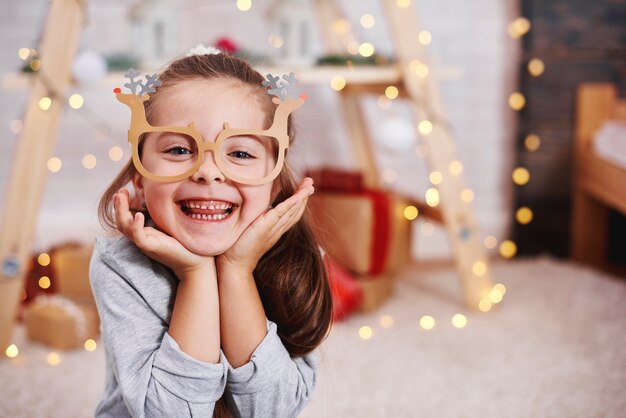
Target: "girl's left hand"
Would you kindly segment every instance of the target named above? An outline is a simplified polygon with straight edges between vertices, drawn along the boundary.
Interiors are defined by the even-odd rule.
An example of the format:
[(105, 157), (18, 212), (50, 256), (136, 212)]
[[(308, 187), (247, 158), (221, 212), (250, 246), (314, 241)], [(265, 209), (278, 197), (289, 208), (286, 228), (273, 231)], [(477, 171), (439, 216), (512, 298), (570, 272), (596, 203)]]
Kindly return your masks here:
[(232, 247), (215, 258), (219, 267), (233, 268), (251, 274), (260, 259), (279, 239), (286, 231), (299, 221), (303, 214), (309, 197), (314, 191), (312, 178), (307, 177), (302, 180), (297, 191), (290, 197), (260, 216), (249, 225)]

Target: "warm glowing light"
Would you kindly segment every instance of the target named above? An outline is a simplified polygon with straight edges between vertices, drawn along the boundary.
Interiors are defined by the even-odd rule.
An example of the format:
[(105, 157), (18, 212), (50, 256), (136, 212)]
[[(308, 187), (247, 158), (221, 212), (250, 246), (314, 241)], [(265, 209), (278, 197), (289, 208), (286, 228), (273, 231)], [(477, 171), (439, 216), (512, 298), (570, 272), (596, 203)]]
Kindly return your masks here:
[(511, 108), (512, 109), (516, 111), (520, 110), (525, 106), (526, 102), (525, 96), (522, 93), (518, 92), (514, 92), (509, 96), (508, 103)]
[(424, 120), (419, 123), (418, 128), (419, 132), (424, 135), (430, 134), (432, 132), (433, 128), (433, 123), (428, 120)]
[(350, 24), (348, 20), (344, 19), (338, 19), (334, 21), (333, 25), (333, 29), (336, 33), (341, 34), (345, 34), (349, 31), (350, 27)]
[(364, 340), (367, 340), (371, 338), (373, 334), (373, 331), (371, 327), (367, 326), (363, 326), (359, 329), (358, 334), (359, 332), (359, 337)]
[(47, 359), (47, 363), (50, 365), (54, 366), (58, 365), (61, 361), (61, 359), (59, 355), (55, 352), (52, 352), (48, 354)]
[(428, 315), (426, 315), (421, 317), (419, 323), (422, 328), (426, 330), (430, 330), (434, 328), (435, 326), (435, 320), (432, 316)]
[(124, 152), (122, 148), (118, 146), (114, 146), (109, 149), (108, 154), (109, 158), (113, 161), (120, 161), (123, 157)]
[(44, 110), (48, 110), (50, 108), (52, 104), (52, 100), (51, 98), (46, 96), (47, 97), (42, 97), (39, 101), (39, 105), (40, 109)]
[(361, 56), (366, 57), (370, 57), (375, 54), (375, 49), (373, 45), (371, 43), (365, 42), (361, 44), (360, 45), (358, 51)]
[(97, 161), (96, 157), (92, 154), (88, 154), (83, 157), (82, 161), (82, 165), (87, 169), (92, 169), (96, 166), (97, 162)]
[(252, 5), (252, 1), (250, 0), (237, 0), (237, 6), (238, 10), (243, 11), (247, 11), (251, 9)]
[(397, 0), (397, 6), (401, 8), (407, 8), (410, 6), (411, 2), (411, 0)]
[(532, 221), (533, 217), (533, 213), (531, 209), (527, 207), (520, 207), (516, 212), (516, 219), (519, 223), (524, 225), (528, 224)]
[(365, 14), (361, 16), (360, 20), (361, 26), (367, 29), (368, 29), (372, 28), (375, 24), (375, 17), (370, 14)]
[(492, 288), (492, 289), (489, 295), (489, 300), (494, 304), (500, 303), (502, 301), (503, 297), (503, 295), (498, 289)]
[(492, 303), (490, 300), (486, 299), (482, 299), (479, 303), (478, 307), (480, 311), (485, 312), (487, 312), (491, 310), (492, 308)]
[(493, 289), (495, 289), (503, 295), (506, 294), (506, 288), (503, 284), (499, 283), (498, 283), (493, 286)]
[(268, 38), (268, 42), (270, 46), (277, 49), (281, 48), (284, 44), (284, 41), (282, 37), (278, 35), (270, 35)]
[(42, 276), (38, 281), (38, 283), (39, 287), (43, 289), (47, 289), (51, 286), (51, 282), (49, 277), (47, 276)]
[(432, 223), (428, 222), (424, 222), (421, 226), (421, 234), (425, 236), (432, 236), (434, 233), (434, 226)]
[(430, 33), (431, 32), (425, 31), (427, 30), (423, 30), (419, 32), (418, 37), (419, 42), (423, 45), (429, 45), (432, 41), (432, 37)]
[(461, 192), (461, 200), (466, 203), (470, 203), (473, 201), (474, 197), (474, 193), (472, 189), (466, 188)]
[(407, 220), (413, 220), (417, 218), (419, 213), (418, 208), (412, 205), (408, 205), (410, 206), (406, 206), (403, 212), (404, 216)]
[(449, 164), (449, 170), (451, 174), (455, 175), (459, 175), (463, 170), (463, 166), (461, 162), (457, 160), (453, 161)]
[(379, 322), (382, 328), (388, 329), (391, 328), (394, 324), (394, 319), (392, 316), (388, 315), (384, 315), (380, 318)]
[(383, 179), (383, 181), (390, 184), (395, 182), (397, 180), (398, 174), (395, 170), (391, 169), (387, 169), (385, 170), (384, 170), (382, 175)]
[(37, 262), (42, 266), (47, 266), (50, 264), (51, 260), (49, 254), (45, 253), (41, 253), (38, 257)]
[(72, 95), (71, 95), (68, 101), (70, 106), (74, 109), (79, 109), (83, 106), (84, 102), (84, 99), (82, 95), (78, 94), (74, 94)]
[(348, 43), (347, 48), (348, 53), (352, 55), (358, 55), (359, 53), (359, 49), (360, 45), (359, 43), (355, 41), (352, 41)]
[(345, 77), (344, 77), (340, 75), (337, 75), (331, 78), (330, 84), (331, 88), (335, 91), (340, 91), (345, 88), (347, 82), (346, 81)]
[(497, 240), (495, 236), (490, 235), (484, 238), (484, 246), (488, 249), (494, 249), (497, 245)]
[(529, 74), (530, 74), (535, 77), (542, 75), (545, 70), (545, 65), (543, 61), (538, 58), (534, 58), (529, 61), (529, 62), (527, 66)]
[(14, 358), (19, 355), (19, 351), (18, 347), (14, 344), (10, 344), (5, 351), (6, 356), (10, 358)]
[(429, 206), (434, 207), (436, 207), (439, 203), (440, 198), (438, 190), (434, 188), (430, 188), (426, 190), (425, 196), (426, 202)]
[(528, 170), (526, 168), (522, 167), (518, 167), (513, 170), (512, 175), (513, 182), (517, 185), (522, 186), (528, 183), (530, 179), (530, 174)]
[(29, 57), (31, 53), (31, 49), (29, 48), (20, 48), (18, 51), (18, 56), (21, 60), (26, 61)]
[(385, 96), (390, 100), (396, 99), (398, 97), (399, 93), (399, 92), (398, 88), (392, 85), (393, 86), (388, 86), (385, 91)]
[(472, 266), (472, 271), (474, 275), (479, 277), (484, 275), (487, 270), (487, 264), (481, 261), (477, 261), (479, 262), (475, 262)]
[(55, 173), (59, 171), (61, 169), (62, 163), (60, 159), (56, 157), (53, 157), (49, 159), (47, 163), (47, 167), (49, 171)]
[(457, 328), (464, 328), (467, 324), (467, 318), (462, 314), (454, 314), (451, 320), (452, 325)]
[(441, 173), (437, 171), (434, 171), (429, 174), (429, 181), (434, 185), (439, 185), (442, 181), (442, 175)]
[(392, 104), (391, 100), (390, 100), (384, 95), (380, 95), (378, 98), (377, 103), (380, 109), (388, 109)]
[(516, 255), (517, 250), (517, 246), (513, 241), (509, 240), (505, 240), (500, 244), (499, 251), (501, 256), (505, 258), (511, 258)]
[(91, 339), (87, 339), (84, 344), (84, 347), (86, 351), (92, 352), (96, 350), (97, 346), (97, 344), (95, 340)]
[(539, 136), (535, 134), (530, 134), (526, 136), (524, 140), (524, 144), (527, 150), (531, 152), (537, 151), (540, 147), (541, 143), (541, 140)]
[(509, 34), (512, 38), (517, 39), (529, 32), (531, 28), (531, 23), (527, 18), (523, 17), (519, 17), (509, 24), (507, 29)]
[(9, 127), (12, 133), (19, 134), (21, 131), (23, 126), (23, 122), (22, 121), (18, 119), (14, 119), (9, 123)]
[(428, 66), (422, 63), (418, 60), (412, 60), (409, 64), (409, 69), (421, 78), (425, 78), (429, 74), (429, 70)]
[(40, 70), (41, 66), (41, 61), (38, 59), (34, 59), (29, 63), (29, 67), (30, 67), (32, 71), (36, 72)]

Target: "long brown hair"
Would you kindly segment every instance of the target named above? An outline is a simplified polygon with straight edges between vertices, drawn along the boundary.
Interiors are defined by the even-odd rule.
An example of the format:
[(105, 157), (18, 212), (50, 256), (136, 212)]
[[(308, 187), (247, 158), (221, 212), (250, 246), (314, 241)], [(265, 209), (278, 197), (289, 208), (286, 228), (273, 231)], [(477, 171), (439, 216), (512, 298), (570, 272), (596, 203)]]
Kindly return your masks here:
[[(329, 284), (317, 240), (309, 223), (309, 214), (306, 210), (304, 216), (291, 228), (278, 241), (259, 261), (254, 271), (254, 277), (268, 319), (276, 323), (280, 339), (291, 356), (302, 356), (311, 352), (322, 342), (330, 329), (332, 314), (332, 304)], [(158, 76), (162, 84), (145, 104), (147, 121), (152, 122), (160, 97), (168, 92), (168, 88), (180, 82), (192, 79), (224, 79), (235, 82), (250, 89), (267, 114), (266, 125), (270, 126), (276, 106), (262, 84), (265, 78), (244, 61), (226, 53), (211, 55), (196, 55), (175, 60)], [(116, 230), (113, 207), (113, 195), (131, 181), (137, 170), (130, 160), (105, 192), (100, 200), (98, 213), (100, 221), (107, 230)], [(296, 191), (296, 182), (286, 162), (283, 169), (275, 181), (274, 188), (278, 192), (272, 203), (274, 206), (291, 196)], [(214, 417), (229, 417), (227, 405), (222, 399), (216, 406)], [(294, 126), (290, 115), (288, 122), (290, 142), (294, 140)]]

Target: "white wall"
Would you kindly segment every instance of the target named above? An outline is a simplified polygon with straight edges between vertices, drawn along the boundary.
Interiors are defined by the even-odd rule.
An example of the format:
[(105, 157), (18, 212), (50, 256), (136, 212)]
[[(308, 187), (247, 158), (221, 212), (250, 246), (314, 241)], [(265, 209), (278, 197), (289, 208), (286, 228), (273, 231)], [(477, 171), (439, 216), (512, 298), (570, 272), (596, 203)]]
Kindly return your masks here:
[[(422, 0), (414, 3), (423, 28), (431, 32), (433, 40), (429, 48), (431, 61), (455, 135), (467, 185), (475, 191), (476, 217), (484, 235), (495, 235), (499, 240), (507, 237), (507, 226), (511, 211), (511, 171), (513, 143), (516, 128), (514, 116), (506, 104), (507, 96), (515, 89), (519, 45), (507, 36), (506, 26), (517, 14), (517, 0), (439, 0), (435, 2)], [(125, 132), (129, 118), (127, 109), (116, 102), (111, 91), (125, 80), (108, 78), (95, 86), (74, 86), (69, 93), (79, 92), (85, 96), (85, 106), (79, 110), (68, 109), (63, 116), (55, 153), (64, 162), (61, 172), (49, 174), (34, 244), (38, 250), (67, 239), (90, 240), (99, 230), (95, 215), (99, 195), (124, 163), (110, 161), (106, 155), (110, 147), (117, 144), (127, 151)], [(48, 0), (1, 1), (4, 12), (0, 16), (0, 72), (3, 81), (0, 96), (0, 196), (2, 208), (17, 136), (8, 129), (11, 120), (21, 118), (28, 93), (27, 89), (11, 81), (22, 63), (16, 55), (19, 47), (36, 47), (46, 15)], [(272, 30), (265, 18), (270, 0), (253, 0), (253, 8), (246, 13), (236, 10), (235, 1), (216, 2), (171, 0), (177, 25), (179, 54), (200, 42), (209, 43), (222, 36), (229, 36), (244, 48), (261, 55), (275, 53), (266, 41)], [(310, 99), (298, 117), (299, 137), (289, 157), (298, 171), (325, 163), (348, 168), (355, 164), (345, 136), (345, 129), (335, 93), (327, 86), (305, 86)], [(128, 9), (135, 2), (128, 0), (90, 1), (81, 47), (107, 54), (130, 50), (130, 31), (127, 21)], [(392, 54), (393, 49), (378, 2), (374, 0), (340, 1), (360, 40), (372, 42), (381, 54)], [(378, 163), (381, 168), (396, 168), (400, 174), (398, 180), (388, 187), (420, 197), (428, 185), (426, 168), (423, 161), (411, 152), (385, 152), (382, 145)], [(432, 235), (424, 236), (419, 221), (415, 229), (416, 237), (414, 251), (418, 258), (448, 257), (450, 253), (445, 233), (437, 227)], [(405, 105), (396, 102), (389, 110), (381, 111), (373, 99), (366, 102), (370, 125), (376, 129), (391, 116), (411, 119)], [(373, 14), (377, 20), (374, 28), (367, 30), (358, 27), (359, 17), (365, 13)], [(86, 153), (95, 154), (99, 162), (93, 170), (85, 170), (80, 163)], [(314, 47), (321, 53), (320, 41)]]

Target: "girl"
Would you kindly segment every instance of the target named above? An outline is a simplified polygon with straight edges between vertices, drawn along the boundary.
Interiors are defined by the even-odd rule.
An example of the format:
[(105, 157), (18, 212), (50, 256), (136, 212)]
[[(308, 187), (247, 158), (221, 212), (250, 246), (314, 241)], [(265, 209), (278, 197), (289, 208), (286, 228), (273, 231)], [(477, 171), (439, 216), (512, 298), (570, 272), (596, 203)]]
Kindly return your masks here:
[[(90, 266), (90, 279), (98, 307), (107, 359), (107, 386), (95, 414), (99, 417), (132, 417), (243, 416), (277, 417), (298, 415), (311, 395), (316, 376), (313, 351), (328, 334), (331, 318), (330, 290), (316, 240), (306, 220), (305, 209), (308, 197), (314, 191), (311, 179), (305, 178), (297, 188), (283, 157), (293, 136), (290, 114), (302, 101), (285, 99), (271, 75), (268, 81), (241, 59), (220, 52), (183, 57), (173, 62), (159, 75), (160, 87), (150, 95), (123, 94), (116, 89), (118, 99), (132, 107), (130, 138), (134, 156), (104, 193), (98, 210), (103, 226), (124, 233), (114, 238), (98, 238)], [(131, 199), (125, 187), (132, 184), (136, 197)], [(137, 84), (129, 74), (131, 89)]]

